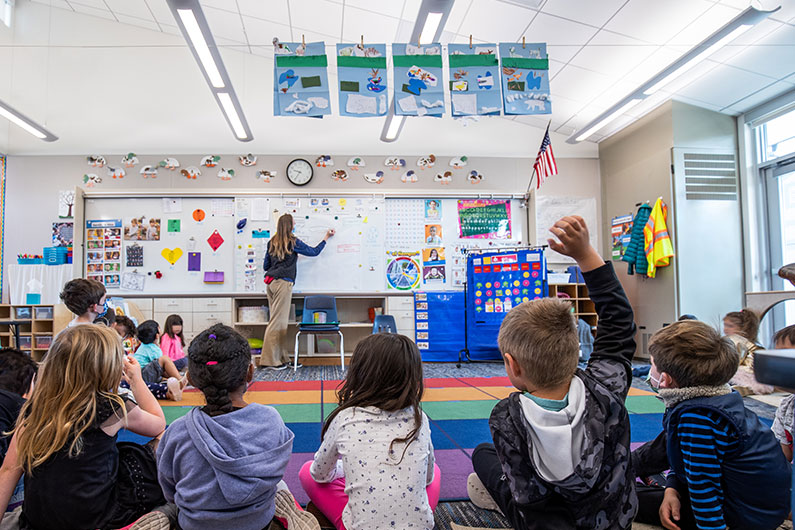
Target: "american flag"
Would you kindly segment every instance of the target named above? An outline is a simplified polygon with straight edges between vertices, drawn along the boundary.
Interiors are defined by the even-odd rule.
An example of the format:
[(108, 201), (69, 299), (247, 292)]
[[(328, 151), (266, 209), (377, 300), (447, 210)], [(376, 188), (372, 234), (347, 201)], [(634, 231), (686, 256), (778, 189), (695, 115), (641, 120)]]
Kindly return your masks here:
[(533, 167), (537, 177), (537, 190), (546, 178), (557, 174), (557, 167), (552, 148), (549, 133), (549, 124), (546, 131)]

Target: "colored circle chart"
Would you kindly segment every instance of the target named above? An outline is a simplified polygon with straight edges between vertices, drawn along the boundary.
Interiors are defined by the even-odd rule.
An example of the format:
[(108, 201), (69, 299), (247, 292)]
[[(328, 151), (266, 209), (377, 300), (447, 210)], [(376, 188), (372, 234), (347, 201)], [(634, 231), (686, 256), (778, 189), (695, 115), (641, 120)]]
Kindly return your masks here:
[(387, 264), (386, 277), (390, 288), (398, 290), (408, 290), (416, 288), (419, 284), (421, 276), (419, 264), (412, 258), (402, 256), (396, 258)]

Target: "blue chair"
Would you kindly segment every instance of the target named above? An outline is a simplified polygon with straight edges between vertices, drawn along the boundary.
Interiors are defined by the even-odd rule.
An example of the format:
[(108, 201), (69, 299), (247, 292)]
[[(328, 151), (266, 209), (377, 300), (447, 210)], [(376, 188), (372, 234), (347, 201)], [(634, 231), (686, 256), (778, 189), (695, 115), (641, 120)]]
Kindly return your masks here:
[(375, 315), (372, 333), (374, 334), (384, 332), (396, 334), (397, 332), (396, 323), (394, 317), (391, 315)]
[(336, 332), (339, 336), (340, 342), (340, 350), (341, 368), (344, 372), (344, 339), (340, 330), (338, 318), (335, 297), (318, 295), (316, 296), (307, 296), (304, 300), (304, 305), (302, 319), (298, 326), (298, 331), (295, 338), (294, 361), (294, 371), (297, 371), (298, 363), (299, 339), (302, 333), (311, 336), (322, 334), (328, 334)]

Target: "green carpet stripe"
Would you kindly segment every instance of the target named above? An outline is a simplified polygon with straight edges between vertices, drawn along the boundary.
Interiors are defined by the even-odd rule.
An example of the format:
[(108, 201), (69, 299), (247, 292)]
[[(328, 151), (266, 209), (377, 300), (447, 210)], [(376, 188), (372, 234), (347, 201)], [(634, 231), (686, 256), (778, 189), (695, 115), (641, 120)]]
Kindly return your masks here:
[(314, 404), (286, 404), (272, 405), (279, 413), (285, 423), (316, 423), (320, 421), (321, 413), (321, 408), (319, 403)]
[(625, 401), (628, 412), (635, 414), (662, 413), (665, 411), (665, 406), (659, 399), (654, 396), (628, 396)]
[(485, 400), (481, 401), (464, 401), (442, 402), (424, 402), (421, 406), (429, 418), (435, 420), (479, 419), (488, 419), (493, 408), (497, 404), (497, 400)]

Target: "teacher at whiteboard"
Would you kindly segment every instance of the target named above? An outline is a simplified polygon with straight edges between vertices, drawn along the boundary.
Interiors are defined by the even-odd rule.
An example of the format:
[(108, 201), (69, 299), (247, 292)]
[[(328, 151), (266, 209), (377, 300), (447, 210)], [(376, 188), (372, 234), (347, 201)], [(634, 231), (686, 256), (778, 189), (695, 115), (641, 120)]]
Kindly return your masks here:
[(284, 214), (278, 220), (276, 233), (269, 241), (263, 267), (265, 272), (270, 315), (263, 342), (259, 365), (270, 369), (281, 370), (289, 366), (290, 354), (282, 348), (282, 341), (287, 329), (293, 285), (296, 279), (296, 266), (298, 254), (313, 257), (320, 254), (329, 238), (334, 235), (335, 230), (328, 230), (323, 239), (317, 246), (311, 247), (293, 235), (294, 224), (292, 215)]

